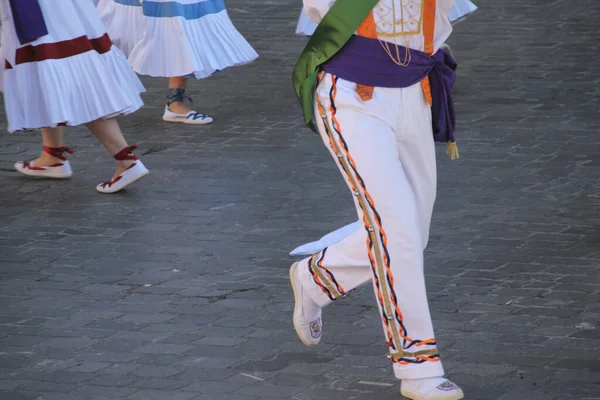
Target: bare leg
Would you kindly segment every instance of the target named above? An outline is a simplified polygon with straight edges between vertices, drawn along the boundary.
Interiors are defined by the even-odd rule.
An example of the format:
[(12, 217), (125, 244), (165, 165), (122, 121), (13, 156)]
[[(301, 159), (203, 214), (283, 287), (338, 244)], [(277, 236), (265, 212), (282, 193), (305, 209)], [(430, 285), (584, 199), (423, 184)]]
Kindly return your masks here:
[[(109, 119), (99, 119), (91, 122), (86, 125), (90, 130), (98, 139), (112, 156), (115, 155), (128, 146), (117, 121), (114, 117)], [(115, 177), (124, 172), (134, 161), (130, 160), (124, 160), (120, 161), (117, 161), (117, 170), (114, 176)]]
[[(186, 89), (187, 83), (187, 78), (183, 77), (173, 77), (169, 79), (169, 89)], [(169, 109), (173, 112), (179, 114), (188, 114), (191, 110), (182, 102), (174, 102), (169, 105)]]
[[(64, 140), (63, 127), (47, 128), (41, 128), (43, 143), (43, 145), (48, 147), (55, 148), (64, 147)], [(64, 161), (43, 151), (42, 150), (40, 157), (33, 161), (33, 165), (40, 167), (50, 166)]]

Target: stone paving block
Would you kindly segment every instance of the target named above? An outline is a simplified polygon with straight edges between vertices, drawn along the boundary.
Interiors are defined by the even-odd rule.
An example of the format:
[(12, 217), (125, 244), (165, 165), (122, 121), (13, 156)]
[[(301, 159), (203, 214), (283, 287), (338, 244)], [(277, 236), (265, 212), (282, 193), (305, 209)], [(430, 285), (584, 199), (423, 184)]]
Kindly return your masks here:
[(142, 364), (132, 363), (111, 363), (108, 367), (102, 371), (103, 374), (122, 375), (127, 375), (140, 368), (142, 368)]
[(25, 388), (21, 389), (28, 392), (34, 392), (39, 394), (42, 393), (60, 393), (62, 394), (69, 393), (75, 390), (78, 386), (77, 384), (67, 383), (45, 382), (36, 381), (30, 382)]
[(123, 375), (101, 375), (87, 383), (96, 386), (119, 387), (126, 387), (132, 384), (137, 381), (135, 377), (131, 376)]
[(253, 396), (237, 395), (228, 393), (226, 394), (204, 394), (193, 398), (193, 400), (258, 400), (261, 398)]
[(59, 370), (43, 375), (38, 378), (40, 381), (54, 383), (75, 384), (89, 381), (96, 376), (92, 373), (81, 372), (71, 371), (67, 371)]
[(129, 342), (134, 340), (138, 342), (156, 342), (161, 341), (169, 337), (169, 333), (154, 333), (138, 331), (119, 331), (110, 336), (110, 339), (116, 341), (125, 341)]
[(173, 400), (189, 400), (197, 396), (192, 393), (188, 393), (172, 390), (141, 390), (129, 396), (128, 399), (135, 400), (163, 400), (166, 398)]
[(201, 336), (202, 335), (186, 334), (175, 334), (160, 340), (165, 343), (182, 344), (190, 344), (198, 340)]
[(68, 368), (69, 371), (77, 372), (90, 373), (97, 372), (111, 366), (113, 364), (108, 363), (92, 362), (83, 362), (75, 366)]
[(143, 357), (143, 354), (129, 353), (102, 352), (101, 352), (92, 352), (88, 353), (83, 353), (76, 356), (76, 360), (87, 361), (101, 362), (120, 363), (126, 363), (134, 361), (139, 359)]
[[(42, 394), (37, 394), (39, 397), (35, 400), (79, 400), (86, 399), (84, 400), (90, 399), (87, 397), (82, 397), (79, 395), (73, 393), (65, 394), (62, 393), (58, 394), (49, 394), (46, 393)], [(103, 400), (105, 399), (104, 397)]]
[(134, 382), (131, 386), (136, 388), (143, 389), (149, 389), (168, 390), (180, 389), (190, 384), (190, 382), (182, 380), (174, 379), (155, 379), (150, 379), (139, 381)]
[(306, 376), (308, 375), (298, 375), (292, 374), (280, 373), (275, 376), (269, 379), (269, 383), (275, 385), (301, 387), (316, 385), (323, 385), (327, 383), (328, 377), (324, 376), (314, 375)]
[(0, 393), (4, 391), (7, 391), (18, 387), (23, 385), (27, 383), (27, 381), (11, 380), (6, 380), (2, 379), (1, 381), (0, 379)]
[(242, 388), (235, 393), (238, 394), (251, 395), (258, 396), (261, 398), (291, 398), (295, 395), (302, 391), (302, 387), (287, 386), (275, 385), (263, 384), (253, 386), (247, 386)]
[(141, 377), (145, 377), (149, 378), (151, 377), (162, 378), (175, 376), (179, 374), (185, 370), (184, 368), (181, 368), (170, 366), (145, 365), (134, 372), (134, 374)]
[(238, 383), (227, 382), (227, 384), (219, 382), (195, 382), (181, 389), (184, 391), (187, 391), (197, 393), (203, 393), (222, 394), (226, 393), (230, 394), (238, 390), (245, 385)]
[(236, 373), (229, 369), (224, 368), (222, 369), (200, 369), (188, 369), (179, 375), (178, 376), (179, 379), (189, 380), (196, 381), (225, 381)]
[(557, 368), (566, 369), (564, 368), (571, 369), (589, 371), (600, 372), (600, 362), (597, 358), (587, 360), (583, 359), (567, 358), (563, 358), (551, 365)]
[(215, 337), (205, 337), (194, 342), (195, 345), (204, 346), (236, 346), (245, 342), (246, 340), (239, 338)]
[(75, 360), (71, 359), (58, 360), (54, 359), (46, 359), (40, 358), (38, 361), (31, 365), (31, 369), (37, 371), (46, 371), (51, 372), (55, 371), (68, 369), (78, 364)]
[(158, 354), (163, 354), (167, 355), (172, 354), (182, 354), (194, 348), (194, 346), (188, 345), (184, 345), (164, 343), (152, 343), (154, 344), (147, 345), (137, 349), (136, 351), (141, 353)]
[(40, 396), (40, 393), (31, 393), (15, 391), (0, 391), (0, 397), (2, 398), (18, 400), (39, 400)]
[(44, 347), (69, 348), (84, 348), (89, 347), (98, 342), (98, 340), (82, 338), (52, 338), (54, 339), (49, 339), (42, 343)]
[(542, 393), (532, 390), (527, 391), (518, 391), (512, 392), (506, 395), (499, 397), (498, 400), (507, 400), (519, 398), (519, 399), (542, 400), (552, 400), (561, 398), (565, 397), (558, 397), (548, 393)]
[(196, 369), (211, 369), (220, 370), (224, 369), (229, 368), (239, 363), (239, 360), (235, 359), (212, 357), (206, 357), (200, 356), (196, 357), (192, 356), (187, 356), (175, 364), (178, 368), (180, 366), (185, 368)]
[[(405, 400), (398, 394), (398, 390), (393, 390), (395, 391), (388, 391), (384, 393), (378, 393), (377, 395), (377, 399), (380, 400), (395, 400), (400, 399), (398, 398)], [(368, 392), (366, 393), (362, 393), (355, 397), (353, 397), (353, 400), (366, 400), (373, 399), (373, 393)]]

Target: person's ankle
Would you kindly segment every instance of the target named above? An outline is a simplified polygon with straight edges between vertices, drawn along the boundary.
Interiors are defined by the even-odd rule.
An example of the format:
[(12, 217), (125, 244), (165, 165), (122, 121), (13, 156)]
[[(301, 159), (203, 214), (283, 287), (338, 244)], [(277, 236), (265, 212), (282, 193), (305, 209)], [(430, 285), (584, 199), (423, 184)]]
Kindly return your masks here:
[(168, 105), (170, 111), (175, 113), (178, 114), (186, 114), (190, 112), (190, 109), (182, 102), (173, 102)]
[(61, 159), (53, 156), (45, 152), (42, 152), (38, 158), (33, 162), (34, 164), (35, 165), (40, 167), (49, 166), (60, 163), (64, 162), (65, 161)]

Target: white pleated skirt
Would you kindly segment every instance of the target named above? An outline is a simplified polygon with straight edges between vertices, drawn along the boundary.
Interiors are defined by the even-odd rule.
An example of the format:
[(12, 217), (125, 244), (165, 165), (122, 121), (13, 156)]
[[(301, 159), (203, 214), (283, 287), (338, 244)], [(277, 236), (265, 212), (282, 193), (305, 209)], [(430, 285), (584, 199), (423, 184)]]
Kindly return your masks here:
[(93, 0), (98, 12), (99, 13), (101, 14), (104, 9), (109, 2), (109, 0)]
[(107, 0), (101, 16), (114, 43), (121, 48), (128, 57), (129, 62), (138, 74), (156, 77), (176, 77), (183, 76), (201, 79), (230, 67), (250, 63), (258, 57), (257, 53), (238, 31), (230, 20), (222, 0), (142, 0)]
[(103, 118), (107, 118), (136, 111), (143, 105), (140, 93), (144, 92), (144, 87), (119, 49), (112, 45), (92, 1), (88, 0), (39, 0), (49, 34), (33, 42), (21, 46), (18, 40), (7, 0), (0, 0), (0, 8), (2, 12), (2, 51), (1, 74), (9, 131), (14, 132), (63, 125), (75, 126)]
[(113, 42), (124, 54), (128, 59), (135, 45), (140, 43), (146, 32), (146, 20), (143, 14), (143, 9), (139, 0), (128, 1), (100, 0), (97, 8), (101, 18), (110, 37)]

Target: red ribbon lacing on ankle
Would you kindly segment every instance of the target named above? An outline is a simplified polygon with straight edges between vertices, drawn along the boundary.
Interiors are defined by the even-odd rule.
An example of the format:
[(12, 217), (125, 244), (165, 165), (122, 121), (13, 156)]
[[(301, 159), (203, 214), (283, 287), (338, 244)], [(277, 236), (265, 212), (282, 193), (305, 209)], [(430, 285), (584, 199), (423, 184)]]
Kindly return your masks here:
[(119, 161), (128, 160), (138, 160), (138, 158), (132, 153), (138, 148), (137, 144), (134, 144), (134, 145), (126, 147), (120, 151), (115, 155), (114, 154), (114, 159)]
[[(136, 143), (123, 149), (114, 156), (114, 159), (118, 161), (129, 160), (135, 161), (139, 159), (132, 153), (138, 147)], [(122, 179), (122, 174), (109, 181), (107, 181), (101, 184), (102, 188), (110, 187), (117, 182)], [(133, 163), (126, 169), (128, 170), (135, 166), (137, 163)]]
[(68, 159), (62, 154), (66, 152), (70, 154), (74, 154), (74, 150), (68, 147), (60, 147), (54, 148), (46, 146), (44, 146), (43, 151), (48, 154), (56, 158), (66, 161)]

